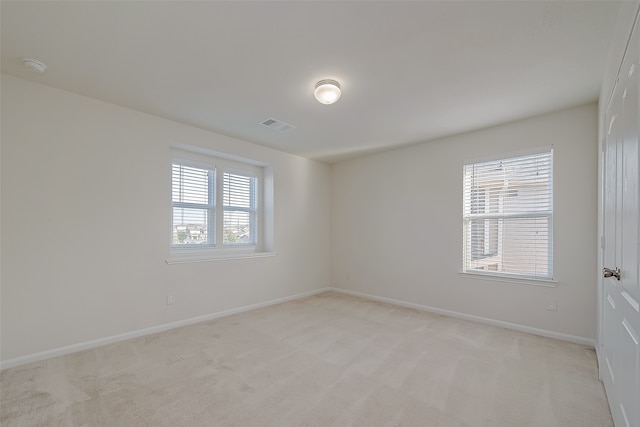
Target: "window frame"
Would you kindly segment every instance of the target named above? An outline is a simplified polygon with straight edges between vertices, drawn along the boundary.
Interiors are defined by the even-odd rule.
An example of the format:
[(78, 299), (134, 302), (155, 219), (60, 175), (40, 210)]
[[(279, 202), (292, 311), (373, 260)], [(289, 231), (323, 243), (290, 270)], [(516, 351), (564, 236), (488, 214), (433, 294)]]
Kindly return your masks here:
[[(216, 247), (216, 227), (211, 228), (211, 224), (216, 224), (217, 211), (216, 206), (217, 193), (216, 186), (216, 172), (215, 165), (204, 163), (182, 158), (173, 157), (171, 163), (171, 188), (172, 192), (171, 203), (171, 248), (184, 248), (184, 245), (175, 244), (173, 239), (174, 233), (173, 223), (174, 209), (177, 208), (202, 210), (206, 212), (207, 222), (207, 229), (206, 242), (197, 245), (200, 247)], [(175, 201), (173, 199), (173, 171), (175, 165), (178, 165), (201, 170), (207, 171), (207, 193), (208, 203), (202, 203)]]
[[(250, 160), (194, 148), (194, 151), (181, 147), (172, 147), (170, 151), (169, 202), (170, 209), (169, 218), (169, 255), (166, 260), (167, 264), (270, 256), (275, 254), (265, 251), (265, 219), (264, 212), (266, 188), (265, 170), (267, 166)], [(173, 164), (181, 164), (191, 167), (208, 170), (214, 177), (209, 180), (209, 194), (213, 194), (214, 200), (209, 204), (211, 211), (209, 217), (213, 222), (207, 225), (208, 243), (189, 245), (174, 243), (173, 207), (190, 207), (201, 208), (192, 204), (173, 201)], [(224, 243), (224, 173), (238, 174), (255, 178), (255, 206), (252, 212), (255, 219), (251, 224), (249, 234), (252, 240), (248, 243)]]
[[(486, 279), (555, 287), (553, 251), (554, 198), (553, 145), (531, 149), (511, 152), (471, 159), (464, 162), (463, 167), (463, 216), (463, 238), (461, 275)], [(549, 209), (542, 211), (533, 209), (520, 213), (493, 213), (467, 212), (466, 204), (469, 203), (469, 211), (473, 210), (474, 205), (471, 199), (474, 185), (467, 184), (466, 171), (467, 167), (490, 162), (508, 161), (523, 157), (534, 156), (544, 154), (549, 154), (548, 197)], [(546, 218), (547, 224), (547, 275), (537, 275), (533, 272), (495, 271), (490, 270), (488, 264), (486, 270), (472, 269), (470, 263), (476, 259), (470, 261), (468, 257), (472, 255), (472, 247), (470, 241), (473, 236), (471, 219), (497, 220), (502, 221), (516, 218)], [(502, 227), (497, 231), (499, 251), (502, 251)], [(512, 197), (519, 194), (508, 188), (502, 198)], [(498, 200), (499, 209), (502, 210), (502, 204), (505, 200)], [(488, 195), (484, 202), (485, 206), (489, 204)], [(487, 245), (487, 237), (485, 233), (484, 244)], [(488, 257), (492, 254), (483, 254)]]
[[(248, 244), (238, 243), (225, 243), (223, 233), (222, 240), (222, 246), (241, 248), (239, 247), (258, 246), (261, 239), (259, 238), (260, 228), (260, 186), (261, 179), (257, 171), (251, 171), (244, 169), (230, 168), (232, 167), (223, 167), (222, 175), (221, 208), (222, 215), (221, 219), (224, 234), (225, 214), (226, 212), (247, 212), (251, 218), (249, 234), (251, 240)], [(250, 179), (250, 207), (230, 205), (225, 205), (225, 175), (243, 176)]]

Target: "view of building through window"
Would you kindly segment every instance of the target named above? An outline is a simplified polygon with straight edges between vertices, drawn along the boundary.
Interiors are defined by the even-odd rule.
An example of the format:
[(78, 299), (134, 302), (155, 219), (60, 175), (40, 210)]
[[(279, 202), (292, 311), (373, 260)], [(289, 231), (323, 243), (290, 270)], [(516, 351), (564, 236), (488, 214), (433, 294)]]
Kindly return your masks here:
[(468, 164), (464, 166), (464, 272), (490, 272), (539, 278), (552, 278), (552, 153), (550, 149), (541, 153)]

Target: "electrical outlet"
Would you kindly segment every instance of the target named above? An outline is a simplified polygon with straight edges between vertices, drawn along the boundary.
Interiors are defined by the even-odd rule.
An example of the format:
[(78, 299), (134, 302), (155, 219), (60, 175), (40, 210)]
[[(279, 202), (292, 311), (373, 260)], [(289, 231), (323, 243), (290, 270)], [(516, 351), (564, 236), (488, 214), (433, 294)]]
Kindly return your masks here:
[(171, 294), (168, 294), (166, 298), (166, 304), (169, 305), (175, 304), (175, 295)]
[(551, 311), (557, 311), (557, 300), (555, 299), (550, 299), (547, 301), (546, 310)]

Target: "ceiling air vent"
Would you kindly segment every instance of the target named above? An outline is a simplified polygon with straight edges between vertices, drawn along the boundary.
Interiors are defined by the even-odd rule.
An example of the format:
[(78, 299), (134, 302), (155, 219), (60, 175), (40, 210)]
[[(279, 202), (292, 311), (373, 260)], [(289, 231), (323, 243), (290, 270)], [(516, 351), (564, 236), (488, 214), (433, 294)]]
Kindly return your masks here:
[(288, 132), (293, 129), (295, 129), (295, 126), (273, 118), (269, 118), (259, 123), (262, 125), (269, 128), (279, 132), (284, 133)]

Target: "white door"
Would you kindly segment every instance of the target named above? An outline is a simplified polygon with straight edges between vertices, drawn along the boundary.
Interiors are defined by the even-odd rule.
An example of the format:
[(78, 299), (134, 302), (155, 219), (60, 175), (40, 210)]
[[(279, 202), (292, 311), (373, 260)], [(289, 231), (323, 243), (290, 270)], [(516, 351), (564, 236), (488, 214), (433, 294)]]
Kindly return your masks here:
[(601, 345), (601, 355), (604, 362), (600, 369), (616, 426), (640, 427), (640, 264), (639, 260), (640, 230), (640, 187), (639, 114), (638, 101), (640, 66), (640, 30), (635, 26), (618, 77), (612, 98), (606, 113), (605, 122), (608, 126), (604, 145), (603, 188), (604, 243), (603, 248), (603, 283)]

